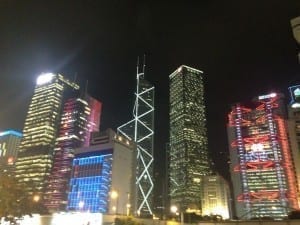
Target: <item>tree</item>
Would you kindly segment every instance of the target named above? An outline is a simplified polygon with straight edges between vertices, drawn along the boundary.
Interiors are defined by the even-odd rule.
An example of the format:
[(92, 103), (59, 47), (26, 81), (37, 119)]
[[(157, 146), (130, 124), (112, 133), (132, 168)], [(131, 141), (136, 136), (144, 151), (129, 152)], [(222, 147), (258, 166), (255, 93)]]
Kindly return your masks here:
[(32, 196), (30, 196), (25, 192), (25, 188), (18, 184), (18, 183), (14, 177), (5, 174), (1, 174), (3, 175), (0, 175), (0, 218), (4, 217), (7, 220), (14, 221), (16, 217), (17, 218), (20, 218), (25, 215), (31, 215), (34, 204), (34, 202), (32, 198)]

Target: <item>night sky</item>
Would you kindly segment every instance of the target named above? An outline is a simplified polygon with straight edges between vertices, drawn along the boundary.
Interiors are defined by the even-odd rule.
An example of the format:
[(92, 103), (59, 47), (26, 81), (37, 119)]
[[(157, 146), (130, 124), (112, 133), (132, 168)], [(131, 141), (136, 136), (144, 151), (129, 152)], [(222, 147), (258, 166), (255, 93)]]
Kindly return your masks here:
[(274, 91), (281, 91), (286, 93), (288, 85), (295, 84), (300, 80), (300, 68), (297, 61), (297, 52), (299, 47), (293, 37), (289, 19), (300, 15), (300, 0), (236, 0), (220, 1), (212, 0), (190, 1), (137, 1), (132, 0), (56, 1), (32, 1), (0, 0), (0, 99), (1, 103), (0, 114), (0, 129), (15, 129), (22, 130), (30, 99), (33, 93), (36, 78), (42, 72), (58, 72), (71, 79), (76, 76), (83, 85), (87, 79), (90, 94), (103, 102), (103, 112), (101, 120), (101, 130), (111, 127), (115, 129), (132, 118), (135, 86), (137, 57), (146, 54), (146, 78), (156, 86), (155, 161), (156, 168), (163, 167), (165, 146), (168, 141), (168, 75), (183, 64), (205, 71), (205, 80), (209, 149), (221, 174), (227, 175), (226, 161), (227, 146), (226, 125), (230, 104)]

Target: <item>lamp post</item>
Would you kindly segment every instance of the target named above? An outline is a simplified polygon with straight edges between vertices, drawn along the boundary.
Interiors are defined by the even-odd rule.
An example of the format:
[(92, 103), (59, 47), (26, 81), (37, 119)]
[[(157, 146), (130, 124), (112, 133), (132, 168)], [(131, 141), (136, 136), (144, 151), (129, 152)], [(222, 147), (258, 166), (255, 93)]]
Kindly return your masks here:
[(170, 209), (172, 213), (173, 213), (178, 216), (179, 216), (180, 222), (181, 225), (182, 225), (184, 220), (183, 215), (183, 213), (181, 209), (179, 213), (178, 211), (178, 207), (176, 205), (172, 205)]
[(37, 203), (38, 201), (39, 203), (40, 197), (39, 195), (38, 195), (34, 195), (33, 197), (33, 201)]
[(115, 199), (115, 201), (116, 205), (112, 207), (112, 210), (115, 211), (115, 215), (117, 215), (118, 211), (118, 200), (119, 196), (118, 192), (114, 190), (114, 191), (111, 192), (111, 198), (114, 199)]
[(172, 205), (170, 208), (171, 213), (175, 214), (177, 217), (178, 213), (178, 207), (176, 205)]

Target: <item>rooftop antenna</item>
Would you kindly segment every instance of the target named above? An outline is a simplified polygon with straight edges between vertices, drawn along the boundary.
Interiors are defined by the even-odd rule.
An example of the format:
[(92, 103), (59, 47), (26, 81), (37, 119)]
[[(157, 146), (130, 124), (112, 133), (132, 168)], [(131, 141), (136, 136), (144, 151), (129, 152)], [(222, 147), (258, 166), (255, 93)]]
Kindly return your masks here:
[(146, 55), (144, 53), (143, 64), (143, 75), (145, 73), (146, 59)]
[[(73, 83), (76, 84), (77, 76), (77, 72), (75, 72), (74, 75)], [(74, 86), (73, 89), (75, 88)]]
[(137, 70), (136, 73), (138, 77), (139, 69), (139, 55), (137, 58)]

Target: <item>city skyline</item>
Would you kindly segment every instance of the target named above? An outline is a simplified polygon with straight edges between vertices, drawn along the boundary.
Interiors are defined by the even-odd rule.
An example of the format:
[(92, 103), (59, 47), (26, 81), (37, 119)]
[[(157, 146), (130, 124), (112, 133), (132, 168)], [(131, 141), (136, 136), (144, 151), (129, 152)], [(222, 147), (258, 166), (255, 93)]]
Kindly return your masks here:
[[(206, 105), (208, 118), (208, 141), (209, 149), (217, 161), (227, 150), (226, 130), (227, 114), (230, 109), (230, 104), (275, 90), (286, 92), (289, 85), (296, 84), (299, 71), (297, 56), (299, 48), (294, 40), (289, 20), (299, 15), (300, 2), (291, 0), (284, 3), (277, 1), (254, 1), (243, 3), (236, 1), (220, 3), (162, 3), (158, 6), (154, 3), (146, 3), (134, 1), (103, 3), (85, 3), (75, 0), (72, 5), (55, 1), (45, 4), (29, 1), (25, 3), (3, 2), (0, 9), (2, 33), (0, 40), (2, 50), (0, 54), (1, 93), (0, 100), (4, 107), (0, 111), (0, 129), (22, 129), (30, 99), (33, 93), (36, 77), (43, 72), (58, 72), (72, 79), (88, 80), (88, 88), (92, 96), (103, 102), (103, 121), (101, 130), (110, 127), (116, 128), (132, 118), (131, 112), (134, 101), (135, 75), (137, 57), (146, 54), (146, 77), (156, 88), (156, 131), (155, 149), (164, 150), (168, 137), (167, 125), (158, 124), (162, 121), (168, 121), (168, 75), (182, 64), (203, 70), (205, 75)], [(220, 141), (213, 141), (216, 136)], [(225, 166), (222, 161), (220, 167)]]

